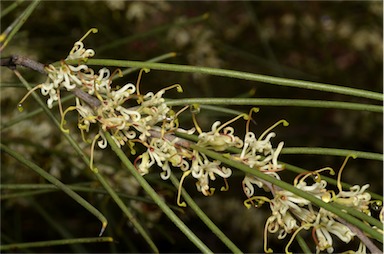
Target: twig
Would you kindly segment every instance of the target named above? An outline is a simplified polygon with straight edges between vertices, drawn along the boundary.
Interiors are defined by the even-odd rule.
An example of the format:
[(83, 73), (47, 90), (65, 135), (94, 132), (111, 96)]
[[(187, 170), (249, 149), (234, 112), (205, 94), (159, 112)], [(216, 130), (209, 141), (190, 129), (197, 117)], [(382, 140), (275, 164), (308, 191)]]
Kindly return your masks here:
[(343, 219), (339, 217), (337, 217), (336, 220), (345, 225), (354, 233), (355, 233), (358, 238), (363, 242), (370, 251), (372, 253), (383, 253), (371, 240), (371, 239), (364, 234), (360, 229), (349, 223)]
[(95, 97), (94, 97), (91, 95), (78, 88), (73, 88), (75, 89), (71, 90), (75, 96), (81, 99), (87, 103), (87, 104), (95, 109), (99, 107), (101, 104), (100, 100)]
[(1, 61), (1, 66), (5, 66), (11, 69), (11, 70), (15, 70), (17, 65), (23, 66), (28, 68), (39, 72), (43, 74), (47, 74), (45, 70), (45, 65), (41, 63), (35, 61), (26, 57), (16, 55), (12, 55), (8, 58), (2, 58)]
[[(39, 62), (38, 62), (26, 57), (17, 55), (12, 55), (9, 57), (0, 59), (0, 66), (4, 66), (10, 68), (11, 70), (15, 70), (17, 66), (22, 66), (41, 73), (47, 75), (47, 73), (45, 69), (45, 65)], [(101, 104), (101, 103), (98, 99), (87, 93), (78, 88), (74, 88), (71, 92), (77, 97), (81, 99), (85, 102), (90, 106), (94, 108), (98, 108)]]

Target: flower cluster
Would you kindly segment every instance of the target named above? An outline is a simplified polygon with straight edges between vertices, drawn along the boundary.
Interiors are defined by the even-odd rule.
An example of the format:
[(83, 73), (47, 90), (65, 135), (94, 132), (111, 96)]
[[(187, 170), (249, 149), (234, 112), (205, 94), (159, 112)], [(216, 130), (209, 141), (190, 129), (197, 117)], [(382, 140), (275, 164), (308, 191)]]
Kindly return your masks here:
[[(134, 165), (143, 176), (155, 165), (162, 169), (160, 176), (165, 180), (170, 177), (172, 169), (177, 168), (183, 172), (182, 182), (190, 174), (196, 181), (197, 190), (206, 196), (212, 195), (215, 191), (210, 182), (221, 176), (227, 186), (221, 190), (228, 189), (227, 180), (231, 175), (233, 170), (223, 165), (221, 161), (209, 159), (205, 154), (191, 148), (190, 141), (175, 136), (175, 132), (191, 134), (198, 132), (196, 145), (220, 153), (225, 152), (227, 157), (280, 180), (279, 171), (284, 170), (284, 166), (277, 161), (285, 142), (280, 142), (275, 149), (270, 141), (277, 135), (270, 131), (280, 123), (289, 124), (283, 120), (277, 123), (259, 136), (249, 130), (250, 115), (240, 115), (225, 123), (216, 121), (208, 132), (201, 131), (193, 114), (194, 128), (188, 131), (178, 127), (178, 116), (186, 107), (175, 113), (165, 102), (163, 96), (166, 90), (174, 88), (181, 92), (181, 87), (177, 84), (160, 90), (156, 93), (150, 92), (141, 95), (138, 80), (136, 85), (130, 83), (118, 88), (112, 86), (112, 73), (105, 67), (96, 72), (85, 64), (84, 60), (94, 56), (95, 52), (91, 49), (85, 49), (82, 40), (91, 32), (96, 30), (91, 30), (76, 43), (65, 60), (76, 60), (80, 63), (74, 67), (63, 60), (58, 68), (52, 65), (45, 67), (49, 77), (46, 82), (38, 86), (42, 94), (50, 96), (47, 101), (48, 107), (52, 108), (54, 102), (60, 100), (60, 88), (72, 92), (76, 95), (76, 105), (67, 108), (62, 114), (62, 127), (64, 131), (65, 115), (70, 111), (76, 110), (78, 114), (78, 126), (85, 141), (92, 142), (92, 152), (96, 143), (102, 149), (108, 146), (104, 132), (109, 132), (118, 146), (128, 145), (132, 154), (136, 153), (134, 146), (141, 143), (147, 150), (135, 158)], [(264, 231), (265, 241), (265, 252), (271, 252), (267, 247), (267, 233), (278, 233), (278, 238), (283, 239), (289, 234), (295, 235), (302, 229), (308, 230), (312, 228), (312, 235), (316, 244), (317, 253), (325, 250), (329, 253), (333, 253), (333, 242), (331, 234), (348, 244), (356, 234), (338, 220), (337, 216), (321, 208), (317, 209), (307, 200), (258, 178), (254, 175), (247, 174), (242, 181), (244, 192), (248, 199), (243, 203), (247, 206), (260, 206), (264, 203), (269, 203), (271, 215), (267, 220)], [(327, 182), (322, 180), (319, 173), (330, 168), (326, 168), (313, 172), (301, 174), (295, 179), (294, 186), (328, 203), (333, 202), (357, 209), (369, 215), (370, 194), (366, 192), (368, 185), (351, 187), (349, 191), (344, 191), (338, 183), (339, 193), (327, 189)], [(235, 135), (235, 131), (229, 124), (242, 117), (247, 120), (247, 128), (243, 139)], [(254, 185), (272, 193), (272, 198), (255, 195)], [(95, 125), (99, 132), (89, 141), (84, 136), (91, 131)], [(365, 250), (365, 245), (361, 243), (360, 250)], [(308, 181), (309, 176), (314, 176), (312, 182)]]
[[(209, 182), (215, 180), (217, 176), (228, 178), (232, 173), (231, 169), (222, 166), (221, 162), (209, 160), (205, 155), (189, 148), (189, 143), (172, 135), (175, 131), (193, 134), (196, 129), (186, 130), (178, 127), (177, 113), (167, 106), (163, 97), (166, 90), (176, 88), (180, 93), (182, 89), (178, 84), (162, 89), (155, 93), (151, 92), (141, 94), (139, 88), (139, 80), (136, 85), (129, 83), (119, 88), (115, 88), (112, 84), (112, 75), (109, 69), (103, 68), (96, 72), (84, 62), (95, 55), (94, 50), (85, 48), (82, 42), (90, 32), (97, 32), (92, 28), (85, 36), (75, 43), (65, 61), (61, 61), (60, 66), (49, 65), (45, 68), (48, 75), (46, 82), (37, 86), (43, 95), (49, 96), (47, 103), (49, 108), (53, 108), (53, 103), (60, 100), (60, 89), (72, 92), (76, 95), (75, 106), (68, 107), (62, 114), (62, 131), (69, 132), (64, 127), (66, 114), (74, 110), (78, 112), (78, 126), (84, 140), (103, 149), (107, 147), (107, 143), (104, 132), (109, 132), (119, 148), (127, 144), (135, 154), (134, 144), (139, 143), (146, 147), (147, 151), (138, 156), (134, 163), (137, 169), (142, 175), (147, 174), (152, 166), (156, 165), (162, 169), (161, 178), (168, 179), (171, 173), (171, 168), (178, 168), (197, 179), (196, 188), (205, 195), (212, 195), (214, 189), (210, 187)], [(206, 133), (200, 132), (198, 144), (217, 151), (223, 151), (229, 147), (242, 147), (243, 143), (239, 137), (234, 136), (234, 129), (224, 124), (220, 126), (220, 122), (216, 122), (212, 127), (212, 131)], [(98, 126), (98, 133), (90, 140), (86, 139), (86, 134), (92, 130), (91, 126)], [(78, 61), (78, 65), (70, 65), (66, 60)]]
[[(233, 170), (222, 165), (220, 161), (210, 159), (204, 154), (189, 148), (189, 143), (185, 140), (176, 137), (172, 134), (176, 132), (185, 132), (192, 135), (196, 130), (199, 132), (197, 145), (219, 152), (224, 151), (232, 147), (241, 149), (241, 155), (235, 153), (230, 156), (256, 169), (272, 173), (283, 167), (277, 163), (277, 157), (284, 143), (281, 143), (275, 151), (269, 141), (276, 134), (270, 133), (264, 138), (255, 139), (255, 133), (247, 132), (244, 140), (234, 135), (234, 129), (229, 124), (245, 115), (241, 115), (223, 124), (218, 121), (212, 125), (211, 131), (203, 132), (198, 126), (190, 130), (184, 130), (178, 127), (177, 114), (171, 108), (167, 106), (163, 97), (166, 90), (173, 88), (182, 91), (180, 85), (175, 85), (162, 89), (156, 93), (151, 92), (140, 94), (139, 85), (130, 83), (118, 88), (112, 86), (112, 73), (106, 68), (102, 68), (97, 72), (85, 64), (84, 60), (93, 57), (96, 53), (91, 49), (86, 49), (82, 41), (91, 32), (97, 32), (91, 29), (85, 36), (75, 43), (66, 60), (77, 60), (79, 65), (71, 65), (63, 60), (58, 68), (50, 64), (46, 68), (48, 75), (47, 81), (39, 86), (43, 95), (49, 96), (47, 103), (51, 109), (53, 102), (60, 100), (60, 88), (72, 92), (76, 95), (76, 105), (67, 108), (62, 115), (62, 128), (64, 132), (65, 115), (70, 111), (76, 110), (79, 114), (78, 125), (84, 140), (98, 145), (102, 149), (108, 145), (104, 133), (109, 132), (119, 147), (128, 144), (133, 154), (135, 153), (134, 144), (139, 143), (145, 146), (148, 150), (137, 157), (134, 164), (139, 172), (143, 175), (148, 173), (150, 168), (156, 165), (162, 169), (161, 178), (168, 179), (171, 173), (171, 168), (178, 168), (187, 175), (191, 174), (197, 181), (196, 185), (198, 190), (207, 196), (213, 194), (214, 190), (210, 185), (210, 181), (214, 181), (218, 177), (225, 179), (231, 176)], [(98, 126), (98, 134), (91, 140), (86, 139), (86, 133), (90, 132), (92, 125)]]
[[(334, 251), (333, 246), (332, 234), (339, 238), (342, 242), (349, 243), (355, 235), (351, 228), (338, 221), (338, 217), (334, 214), (322, 208), (316, 209), (313, 207), (311, 202), (292, 193), (286, 190), (281, 189), (253, 176), (247, 176), (243, 181), (243, 186), (245, 194), (249, 197), (244, 203), (249, 209), (253, 205), (257, 207), (261, 206), (265, 201), (269, 203), (272, 214), (267, 220), (264, 231), (264, 252), (273, 252), (267, 246), (267, 233), (278, 233), (278, 239), (284, 239), (289, 233), (295, 235), (301, 230), (308, 230), (312, 228), (312, 236), (316, 245), (316, 253), (326, 250), (329, 254)], [(335, 172), (330, 168), (325, 168), (315, 171), (299, 175), (295, 180), (294, 185), (296, 188), (306, 192), (327, 203), (335, 202), (369, 214), (369, 207), (371, 196), (365, 191), (369, 186), (368, 184), (361, 187), (356, 185), (352, 187), (347, 191), (340, 189), (339, 193), (336, 195), (333, 190), (328, 190), (326, 181), (321, 179), (319, 172), (326, 170), (330, 170), (331, 174)], [(273, 199), (261, 196), (253, 196), (254, 192), (253, 185), (257, 185), (259, 188), (263, 187), (267, 190), (272, 192)], [(365, 245), (361, 241), (359, 250), (366, 250)], [(273, 174), (276, 178), (280, 179), (277, 174)], [(308, 183), (308, 178), (312, 180), (312, 183)], [(288, 244), (285, 251), (288, 252)]]

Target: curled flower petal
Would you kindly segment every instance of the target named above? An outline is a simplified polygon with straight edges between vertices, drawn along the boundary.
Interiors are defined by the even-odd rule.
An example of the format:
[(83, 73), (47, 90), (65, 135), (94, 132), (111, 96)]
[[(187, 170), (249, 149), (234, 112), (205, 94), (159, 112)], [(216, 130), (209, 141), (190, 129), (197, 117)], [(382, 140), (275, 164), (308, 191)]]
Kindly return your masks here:
[(106, 139), (103, 133), (102, 135), (102, 132), (99, 132), (100, 134), (100, 140), (97, 142), (99, 147), (102, 149), (105, 149), (106, 148), (108, 144)]

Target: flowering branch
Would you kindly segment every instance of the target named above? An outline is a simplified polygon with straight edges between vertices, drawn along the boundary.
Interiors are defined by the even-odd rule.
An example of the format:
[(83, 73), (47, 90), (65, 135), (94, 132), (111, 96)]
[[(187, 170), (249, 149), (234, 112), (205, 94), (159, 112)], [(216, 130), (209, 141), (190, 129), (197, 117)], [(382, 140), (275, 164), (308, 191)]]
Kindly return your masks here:
[[(46, 66), (43, 64), (27, 57), (23, 56), (16, 55), (12, 55), (9, 57), (0, 59), (0, 66), (4, 66), (10, 68), (11, 70), (15, 70), (17, 66), (22, 66), (41, 73), (47, 75)], [(100, 105), (100, 101), (96, 100), (91, 96), (90, 96), (78, 88), (74, 88), (72, 92), (77, 97), (83, 100), (89, 105), (95, 108), (96, 108)]]
[[(142, 72), (149, 69), (142, 69), (136, 84), (129, 83), (121, 87), (113, 87), (112, 77), (116, 72), (112, 73), (105, 67), (96, 72), (84, 63), (96, 53), (91, 49), (86, 49), (82, 41), (91, 32), (97, 32), (93, 28), (82, 38), (76, 42), (66, 59), (59, 64), (45, 66), (43, 70), (48, 76), (46, 82), (37, 86), (28, 93), (40, 88), (42, 94), (48, 96), (47, 105), (51, 109), (54, 101), (60, 101), (60, 88), (76, 94), (75, 105), (67, 108), (62, 114), (61, 129), (65, 132), (69, 132), (65, 127), (65, 115), (71, 111), (77, 111), (79, 117), (77, 125), (82, 134), (83, 140), (92, 144), (90, 168), (96, 170), (93, 166), (93, 152), (96, 145), (103, 150), (109, 143), (118, 155), (122, 158), (120, 147), (127, 145), (132, 154), (136, 154), (136, 145), (145, 146), (146, 151), (136, 157), (133, 164), (127, 163), (128, 167), (136, 169), (134, 176), (146, 186), (140, 175), (146, 175), (155, 164), (162, 170), (160, 177), (164, 180), (169, 179), (172, 170), (179, 169), (182, 173), (179, 190), (186, 177), (192, 176), (196, 181), (196, 189), (207, 197), (213, 195), (216, 189), (210, 186), (218, 177), (223, 179), (222, 191), (229, 190), (227, 180), (232, 174), (232, 167), (246, 172), (243, 182), (243, 189), (247, 198), (244, 204), (248, 209), (252, 206), (259, 207), (265, 203), (269, 204), (272, 214), (267, 220), (264, 233), (265, 241), (264, 249), (267, 253), (272, 251), (267, 245), (267, 233), (278, 233), (278, 238), (282, 239), (291, 234), (291, 239), (286, 247), (286, 253), (292, 241), (300, 230), (312, 230), (317, 252), (326, 250), (329, 254), (334, 251), (331, 233), (348, 244), (355, 235), (362, 236), (362, 231), (382, 242), (382, 228), (373, 227), (332, 205), (340, 204), (370, 216), (369, 206), (372, 197), (366, 190), (369, 185), (351, 187), (348, 192), (341, 188), (341, 174), (344, 164), (340, 170), (337, 180), (338, 194), (327, 188), (327, 182), (321, 178), (320, 173), (326, 170), (335, 173), (331, 167), (300, 174), (295, 178), (293, 186), (281, 180), (279, 173), (285, 167), (277, 159), (284, 145), (281, 141), (275, 149), (271, 140), (277, 135), (271, 130), (279, 124), (288, 125), (287, 121), (281, 120), (258, 136), (250, 130), (251, 114), (259, 109), (253, 109), (247, 114), (241, 114), (225, 123), (214, 122), (209, 132), (203, 132), (196, 119), (196, 106), (186, 106), (176, 112), (167, 105), (163, 96), (167, 90), (172, 89), (182, 92), (181, 86), (177, 84), (162, 89), (157, 92), (140, 93), (140, 79)], [(4, 60), (4, 64), (12, 68), (19, 65), (42, 71), (42, 66), (24, 58), (17, 57)], [(189, 130), (180, 128), (178, 116), (190, 107), (195, 127)], [(236, 136), (234, 128), (229, 125), (242, 118), (246, 121), (246, 129), (244, 138)], [(359, 251), (365, 252), (366, 246), (374, 251), (372, 244), (362, 237)], [(271, 193), (271, 197), (255, 195), (255, 185)], [(85, 137), (90, 134), (91, 126), (96, 126), (98, 131), (90, 140)], [(282, 80), (259, 77), (252, 77), (279, 84)], [(358, 232), (343, 224), (342, 219), (358, 227)], [(188, 141), (186, 137), (197, 132), (194, 142)], [(313, 88), (329, 89), (329, 87), (311, 84)], [(178, 199), (178, 205), (183, 206), (187, 205)], [(351, 93), (361, 94), (355, 90)], [(376, 98), (371, 93), (370, 98)], [(237, 147), (238, 152), (232, 150)]]

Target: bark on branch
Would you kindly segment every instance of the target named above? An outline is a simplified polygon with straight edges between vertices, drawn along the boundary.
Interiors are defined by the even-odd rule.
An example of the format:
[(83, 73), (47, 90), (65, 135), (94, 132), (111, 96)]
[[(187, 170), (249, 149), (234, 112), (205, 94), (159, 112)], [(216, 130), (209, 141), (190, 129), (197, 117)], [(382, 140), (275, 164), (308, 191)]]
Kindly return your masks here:
[(45, 70), (45, 65), (43, 64), (26, 57), (17, 55), (12, 55), (9, 57), (5, 58), (1, 58), (1, 66), (4, 66), (10, 68), (11, 70), (15, 70), (18, 65), (21, 66), (37, 71), (43, 74), (47, 74)]
[[(39, 62), (38, 62), (26, 57), (17, 55), (11, 55), (10, 57), (2, 58), (0, 60), (0, 66), (4, 66), (7, 67), (12, 70), (15, 70), (17, 66), (22, 66), (41, 73), (47, 75), (47, 73), (45, 69), (45, 65)], [(78, 88), (74, 88), (72, 91), (75, 96), (81, 99), (87, 103), (90, 106), (94, 108), (98, 108), (101, 104), (101, 102), (96, 98)]]

